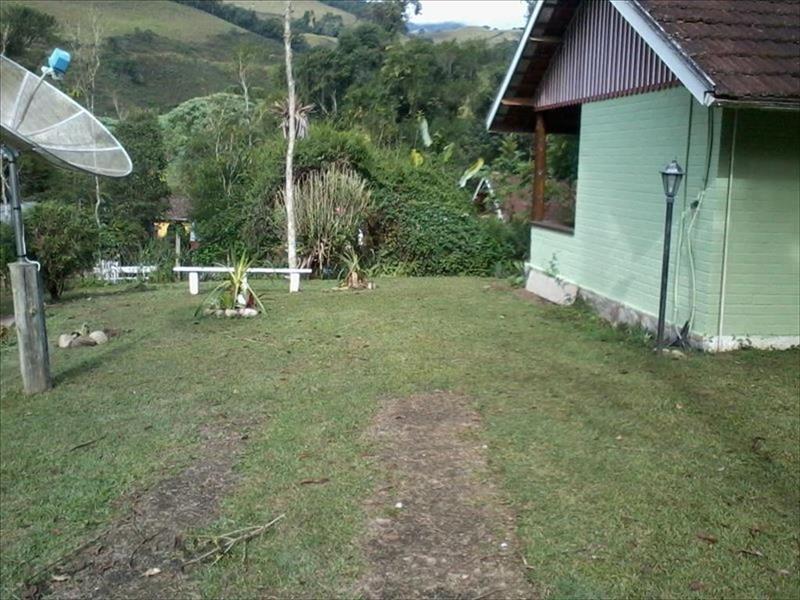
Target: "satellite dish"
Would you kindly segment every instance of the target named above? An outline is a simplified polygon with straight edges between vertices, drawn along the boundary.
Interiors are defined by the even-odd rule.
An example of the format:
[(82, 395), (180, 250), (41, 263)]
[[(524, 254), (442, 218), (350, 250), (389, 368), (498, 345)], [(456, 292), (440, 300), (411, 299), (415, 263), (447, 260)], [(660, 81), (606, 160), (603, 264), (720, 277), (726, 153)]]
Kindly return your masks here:
[(37, 76), (0, 54), (0, 156), (3, 163), (7, 163), (8, 179), (2, 185), (8, 189), (12, 209), (17, 261), (9, 264), (14, 300), (14, 308), (23, 384), (26, 393), (37, 393), (49, 389), (52, 385), (44, 310), (38, 264), (27, 258), (20, 198), (17, 159), (22, 150), (33, 150), (57, 165), (93, 174), (112, 177), (124, 177), (132, 171), (131, 160), (122, 146), (94, 116), (66, 95), (45, 81), (47, 75), (60, 79), (70, 62), (70, 54), (57, 48), (50, 56), (41, 76)]
[(132, 164), (128, 154), (112, 134), (88, 111), (55, 87), (44, 81), (46, 74), (59, 74), (58, 63), (51, 58), (50, 67), (44, 68), (42, 76), (37, 76), (5, 56), (0, 56), (0, 133), (7, 144), (19, 151), (31, 149), (57, 165), (107, 177), (123, 177), (131, 173)]

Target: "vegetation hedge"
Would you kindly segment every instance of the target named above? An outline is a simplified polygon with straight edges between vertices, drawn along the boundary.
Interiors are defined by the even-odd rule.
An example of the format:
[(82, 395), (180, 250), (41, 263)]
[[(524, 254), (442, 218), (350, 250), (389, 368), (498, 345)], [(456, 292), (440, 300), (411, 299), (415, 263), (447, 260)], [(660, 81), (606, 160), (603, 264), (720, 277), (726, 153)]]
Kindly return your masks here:
[(92, 267), (98, 244), (98, 230), (91, 211), (77, 206), (55, 201), (38, 203), (25, 216), (26, 235), (31, 256), (42, 263), (42, 272), (45, 285), (52, 298), (56, 301), (61, 295), (70, 277)]
[(490, 275), (496, 265), (512, 257), (513, 247), (506, 235), (498, 235), (497, 223), (490, 219), (479, 218), (471, 204), (469, 193), (458, 188), (455, 174), (438, 165), (424, 165), (417, 167), (402, 163), (397, 163), (383, 171), (374, 192), (377, 211), (372, 220), (372, 232), (380, 263), (386, 268), (398, 267), (412, 275)]

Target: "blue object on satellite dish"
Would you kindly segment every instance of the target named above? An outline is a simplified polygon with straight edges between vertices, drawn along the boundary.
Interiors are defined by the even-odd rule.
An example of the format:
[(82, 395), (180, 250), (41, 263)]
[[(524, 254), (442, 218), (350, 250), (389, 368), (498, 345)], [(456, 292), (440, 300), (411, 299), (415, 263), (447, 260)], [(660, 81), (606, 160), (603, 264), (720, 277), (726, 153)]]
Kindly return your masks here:
[(58, 165), (87, 172), (92, 174), (113, 177), (124, 177), (132, 171), (132, 164), (128, 154), (107, 128), (88, 111), (55, 87), (44, 81), (45, 77), (67, 67), (69, 62), (67, 52), (55, 50), (41, 76), (37, 76), (4, 56), (0, 56), (0, 135), (5, 143), (18, 151), (30, 149)]
[(55, 48), (48, 59), (48, 66), (58, 77), (63, 76), (70, 65), (71, 57), (70, 53), (59, 48)]

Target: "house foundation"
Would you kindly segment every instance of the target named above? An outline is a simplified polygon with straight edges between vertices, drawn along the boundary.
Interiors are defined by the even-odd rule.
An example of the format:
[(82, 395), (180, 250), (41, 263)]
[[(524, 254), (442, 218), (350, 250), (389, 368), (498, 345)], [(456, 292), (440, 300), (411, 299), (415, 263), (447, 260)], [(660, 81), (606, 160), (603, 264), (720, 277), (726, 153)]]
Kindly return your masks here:
[[(528, 271), (525, 289), (550, 302), (565, 306), (571, 305), (578, 299), (584, 301), (602, 318), (613, 325), (640, 328), (652, 333), (657, 331), (657, 316), (639, 310), (595, 292), (583, 288), (543, 272), (527, 263)], [(729, 336), (704, 335), (692, 331), (689, 337), (689, 342), (692, 347), (706, 352), (721, 352), (749, 348), (772, 350), (784, 350), (800, 345), (800, 336), (761, 335)], [(677, 338), (680, 328), (672, 324), (666, 323), (666, 338), (671, 339)]]

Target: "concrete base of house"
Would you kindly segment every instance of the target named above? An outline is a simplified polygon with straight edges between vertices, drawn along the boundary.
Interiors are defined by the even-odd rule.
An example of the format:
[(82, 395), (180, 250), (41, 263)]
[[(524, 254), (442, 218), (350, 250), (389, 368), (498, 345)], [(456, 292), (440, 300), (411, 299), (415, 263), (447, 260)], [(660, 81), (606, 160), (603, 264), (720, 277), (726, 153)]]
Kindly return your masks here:
[[(638, 327), (654, 333), (657, 329), (657, 317), (573, 284), (551, 276), (527, 263), (528, 273), (525, 286), (527, 290), (551, 302), (562, 305), (571, 305), (579, 298), (587, 303), (604, 319), (616, 326)], [(689, 339), (691, 346), (707, 352), (729, 351), (746, 348), (781, 350), (800, 345), (800, 336), (710, 336), (692, 333)], [(665, 332), (667, 337), (676, 338), (680, 329), (668, 323)]]
[(786, 350), (800, 345), (800, 336), (710, 336), (698, 339), (697, 347), (708, 352), (721, 352), (749, 348), (772, 350)]
[(537, 269), (528, 263), (526, 263), (527, 276), (525, 289), (553, 303), (563, 305), (571, 305), (577, 299), (579, 288), (575, 285), (553, 277)]

